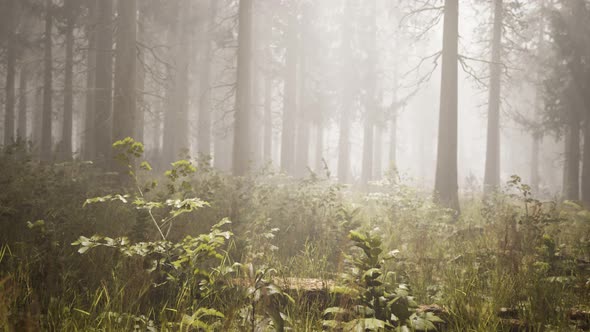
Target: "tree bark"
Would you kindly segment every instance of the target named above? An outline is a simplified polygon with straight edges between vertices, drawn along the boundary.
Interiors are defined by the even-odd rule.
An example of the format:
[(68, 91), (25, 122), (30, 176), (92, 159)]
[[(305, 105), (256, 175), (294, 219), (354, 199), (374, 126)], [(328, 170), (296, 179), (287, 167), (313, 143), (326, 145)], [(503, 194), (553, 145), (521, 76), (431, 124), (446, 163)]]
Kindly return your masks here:
[(580, 113), (575, 101), (576, 97), (572, 91), (574, 89), (570, 87), (570, 100), (573, 100), (572, 105), (569, 105), (568, 116), (568, 124), (565, 145), (564, 184), (564, 198), (567, 200), (579, 200), (580, 196), (580, 128)]
[(487, 137), (486, 158), (484, 180), (484, 193), (488, 194), (498, 189), (500, 185), (500, 126), (501, 82), (502, 41), (503, 9), (503, 0), (494, 0), (494, 15), (492, 45), (492, 57), (490, 65), (490, 83), (488, 107), (488, 118)]
[(19, 142), (26, 143), (28, 140), (27, 132), (28, 118), (27, 113), (28, 109), (27, 100), (27, 89), (29, 77), (28, 70), (28, 65), (23, 63), (20, 67), (19, 82), (19, 101), (18, 114), (17, 139)]
[(66, 14), (65, 47), (65, 67), (64, 102), (64, 113), (62, 131), (62, 139), (60, 149), (60, 160), (71, 160), (72, 156), (73, 102), (73, 67), (74, 29), (75, 23), (74, 0), (65, 0), (64, 5)]
[(306, 175), (309, 164), (309, 116), (306, 103), (306, 69), (307, 64), (306, 61), (304, 36), (301, 37), (299, 49), (299, 72), (298, 77), (299, 81), (297, 109), (298, 116), (297, 123), (297, 132), (296, 134), (297, 142), (295, 146), (296, 151), (295, 166), (295, 176), (299, 177), (303, 177)]
[(355, 88), (353, 84), (354, 76), (352, 69), (353, 64), (351, 39), (352, 33), (352, 23), (349, 21), (351, 16), (352, 5), (350, 0), (346, 2), (345, 12), (343, 17), (342, 40), (343, 40), (341, 53), (343, 57), (342, 78), (343, 85), (342, 88), (342, 102), (341, 107), (339, 128), (338, 159), (337, 175), (339, 183), (348, 183), (350, 180), (350, 136), (354, 97)]
[(374, 139), (374, 156), (373, 179), (377, 180), (381, 179), (383, 175), (382, 170), (383, 159), (382, 158), (383, 150), (382, 152), (383, 142), (383, 127), (380, 123), (375, 126)]
[(217, 4), (216, 0), (210, 0), (208, 5), (209, 7), (209, 14), (205, 22), (203, 22), (203, 47), (200, 67), (202, 71), (199, 87), (200, 89), (198, 123), (198, 153), (206, 157), (211, 157), (211, 140), (212, 136), (211, 121), (211, 96), (210, 87), (211, 83), (212, 49), (211, 45), (212, 41), (212, 35), (215, 23)]
[(15, 92), (16, 70), (17, 47), (16, 32), (16, 24), (15, 20), (16, 12), (17, 0), (8, 0), (7, 3), (7, 16), (6, 14), (8, 32), (7, 30), (8, 38), (6, 56), (6, 80), (5, 91), (6, 95), (4, 127), (4, 145), (7, 146), (15, 142)]
[(251, 75), (252, 31), (252, 10), (253, 0), (240, 0), (239, 5), (239, 25), (238, 48), (237, 77), (237, 88), (234, 115), (234, 132), (233, 155), (233, 163), (232, 167), (234, 176), (244, 176), (249, 171), (249, 156), (251, 152), (251, 137), (250, 128), (251, 106)]
[[(135, 138), (137, 141), (145, 143), (146, 138), (145, 135), (145, 128), (146, 106), (144, 97), (146, 73), (145, 66), (145, 50), (140, 50), (137, 55), (136, 72), (136, 111)], [(145, 33), (146, 23), (145, 19), (147, 14), (146, 6), (149, 6), (145, 2), (140, 0), (138, 4), (137, 31), (137, 40), (141, 42), (145, 42)]]
[(97, 28), (96, 30), (97, 18), (97, 0), (90, 0), (88, 5), (90, 10), (88, 11), (89, 20), (85, 28), (88, 41), (87, 60), (86, 86), (85, 103), (85, 109), (83, 147), (83, 158), (86, 160), (94, 160), (96, 156), (95, 143), (96, 134), (95, 133), (95, 105), (96, 101), (95, 94), (97, 55), (98, 53), (96, 40)]
[(316, 144), (315, 149), (316, 147), (315, 154), (316, 152), (315, 159), (315, 168), (316, 172), (320, 172), (324, 170), (324, 126), (321, 117), (316, 123)]
[(53, 81), (52, 70), (52, 31), (53, 25), (52, 0), (46, 0), (45, 3), (45, 25), (44, 48), (44, 77), (43, 100), (43, 105), (41, 137), (40, 157), (42, 161), (49, 162), (52, 158), (52, 85)]
[(297, 37), (297, 19), (295, 13), (290, 13), (287, 31), (286, 67), (286, 72), (284, 88), (284, 98), (281, 141), (281, 168), (288, 174), (294, 174), (295, 145), (296, 115), (297, 103), (296, 99), (297, 89), (297, 50), (298, 46)]
[(273, 138), (272, 117), (272, 85), (273, 81), (271, 75), (267, 74), (265, 77), (265, 82), (264, 109), (264, 128), (263, 151), (263, 157), (265, 162), (269, 162), (272, 161), (272, 142)]
[(374, 134), (376, 110), (376, 83), (377, 79), (376, 66), (377, 59), (376, 40), (376, 0), (371, 0), (371, 10), (369, 16), (369, 26), (367, 40), (368, 40), (367, 51), (368, 55), (367, 60), (367, 69), (366, 94), (364, 102), (365, 106), (365, 116), (364, 131), (362, 164), (361, 179), (361, 185), (366, 186), (369, 181), (373, 180), (374, 154)]
[(136, 62), (137, 56), (136, 48), (137, 40), (137, 4), (135, 0), (118, 1), (115, 72), (114, 77), (115, 82), (114, 87), (113, 126), (113, 140), (119, 140), (129, 137), (134, 138), (135, 134), (136, 120), (136, 81), (137, 75), (136, 70), (137, 66)]
[(175, 22), (174, 35), (171, 34), (172, 39), (175, 46), (173, 51), (174, 63), (174, 67), (172, 70), (172, 84), (168, 96), (168, 105), (164, 119), (164, 130), (163, 155), (165, 165), (174, 162), (179, 154), (189, 150), (188, 128), (188, 102), (189, 78), (188, 76), (190, 63), (188, 54), (190, 54), (191, 50), (188, 19), (192, 9), (190, 1), (184, 0), (178, 3), (178, 15), (179, 19)]
[(112, 49), (113, 31), (112, 23), (113, 15), (113, 0), (97, 0), (96, 49), (95, 94), (94, 119), (94, 137), (95, 157), (99, 166), (106, 167), (110, 164), (110, 160), (112, 139), (112, 79), (112, 71), (113, 53)]
[(459, 8), (458, 0), (445, 0), (444, 17), (441, 86), (440, 107), (436, 173), (435, 178), (435, 201), (444, 206), (459, 212), (457, 163), (458, 137), (457, 129), (458, 115), (458, 81), (457, 77), (458, 57), (458, 30)]

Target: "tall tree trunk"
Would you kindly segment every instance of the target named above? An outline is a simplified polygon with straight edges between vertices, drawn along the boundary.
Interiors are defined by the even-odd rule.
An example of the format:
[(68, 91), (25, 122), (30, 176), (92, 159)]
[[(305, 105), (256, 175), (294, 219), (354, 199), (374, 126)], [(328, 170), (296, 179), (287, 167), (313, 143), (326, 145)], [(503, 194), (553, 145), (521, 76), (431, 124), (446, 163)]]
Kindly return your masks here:
[(16, 42), (16, 27), (15, 20), (17, 1), (19, 0), (8, 0), (7, 16), (8, 40), (6, 54), (6, 66), (7, 66), (5, 91), (6, 95), (4, 127), (4, 145), (7, 146), (11, 144), (15, 141), (15, 92), (16, 70), (17, 47)]
[(41, 139), (40, 156), (41, 160), (47, 162), (52, 159), (52, 85), (53, 81), (52, 72), (52, 29), (53, 25), (52, 2), (51, 0), (45, 0), (45, 6), (46, 14), (45, 21), (44, 52), (44, 78), (43, 101), (42, 128)]
[(96, 77), (97, 54), (98, 54), (96, 38), (97, 32), (96, 26), (97, 22), (97, 0), (90, 0), (88, 5), (89, 7), (89, 19), (85, 28), (88, 41), (88, 47), (86, 60), (87, 62), (86, 85), (84, 129), (83, 149), (83, 158), (86, 160), (94, 160), (96, 156), (95, 143), (96, 134), (95, 133), (95, 113), (96, 93), (95, 89)]
[(395, 108), (392, 112), (392, 115), (390, 123), (390, 136), (389, 163), (389, 167), (392, 168), (397, 169), (397, 114), (397, 110)]
[(113, 56), (112, 51), (113, 29), (112, 25), (113, 15), (113, 0), (97, 0), (96, 48), (95, 93), (94, 119), (95, 155), (99, 166), (106, 167), (110, 164), (110, 160), (112, 139), (112, 83), (112, 68)]
[[(580, 114), (578, 106), (576, 102), (569, 106), (568, 119), (568, 125), (565, 143), (565, 156), (564, 179), (564, 198), (568, 200), (579, 200), (580, 184)], [(572, 99), (576, 99), (574, 95)], [(570, 88), (571, 91), (574, 88)]]
[(72, 157), (72, 138), (73, 116), (73, 65), (74, 31), (75, 21), (74, 0), (66, 0), (64, 4), (66, 15), (66, 21), (65, 40), (66, 38), (65, 63), (64, 106), (64, 113), (62, 131), (62, 137), (60, 153), (60, 160), (70, 160)]
[(324, 170), (324, 127), (322, 119), (316, 122), (316, 129), (315, 162), (315, 171), (320, 172)]
[(295, 176), (300, 177), (304, 177), (307, 172), (307, 168), (309, 165), (309, 120), (308, 111), (306, 108), (306, 68), (307, 64), (306, 61), (304, 37), (302, 35), (299, 48), (299, 72), (298, 76), (299, 80), (297, 111), (298, 115), (297, 124), (297, 131), (296, 135), (297, 141), (295, 148), (296, 149), (295, 168)]
[(297, 93), (297, 50), (298, 46), (297, 35), (297, 19), (295, 13), (290, 13), (287, 33), (286, 64), (285, 62), (286, 72), (284, 90), (284, 98), (282, 126), (281, 141), (281, 168), (288, 174), (293, 174), (294, 170), (295, 146), (296, 113), (297, 105), (296, 97)]
[(572, 24), (573, 29), (569, 33), (574, 43), (574, 59), (571, 64), (572, 74), (575, 85), (575, 92), (581, 116), (579, 116), (584, 120), (583, 135), (584, 133), (583, 160), (581, 182), (581, 200), (586, 208), (590, 208), (590, 73), (584, 69), (584, 59), (590, 49), (588, 45), (590, 41), (587, 34), (588, 17), (590, 13), (584, 0), (571, 0), (568, 5), (571, 6), (573, 15)]
[(212, 136), (211, 111), (211, 102), (210, 81), (212, 61), (212, 35), (215, 24), (215, 19), (217, 10), (217, 0), (209, 0), (209, 14), (206, 20), (203, 24), (203, 44), (201, 62), (200, 67), (202, 71), (199, 87), (200, 89), (198, 123), (198, 153), (207, 157), (211, 157), (211, 140)]
[(488, 194), (493, 191), (497, 190), (500, 185), (500, 122), (501, 72), (502, 50), (503, 0), (494, 0), (494, 16), (492, 46), (492, 57), (490, 65), (490, 84), (488, 106), (488, 120), (487, 137), (486, 158), (484, 180), (484, 193)]
[(363, 151), (362, 160), (361, 185), (365, 186), (373, 179), (374, 145), (374, 133), (376, 110), (376, 83), (377, 78), (376, 67), (377, 56), (376, 51), (376, 0), (371, 0), (370, 4), (371, 10), (369, 18), (369, 27), (367, 39), (368, 41), (367, 73), (366, 90), (367, 91), (364, 102), (365, 106), (365, 119), (364, 128)]
[(24, 143), (28, 142), (27, 129), (28, 118), (27, 115), (27, 99), (28, 73), (28, 64), (22, 63), (20, 67), (19, 82), (19, 98), (17, 135), (17, 140)]
[[(146, 105), (144, 97), (146, 73), (145, 66), (145, 50), (140, 50), (137, 55), (136, 72), (136, 109), (135, 138), (137, 141), (144, 142), (146, 138), (144, 134), (145, 130)], [(147, 16), (146, 9), (148, 5), (145, 1), (141, 1), (137, 4), (138, 8), (137, 29), (137, 40), (141, 42), (145, 42), (146, 16)]]
[(383, 125), (379, 124), (375, 126), (374, 151), (374, 159), (373, 178), (377, 180), (381, 179), (383, 175), (382, 172), (382, 167), (383, 161), (382, 157), (383, 151), (382, 152), (383, 140)]
[[(34, 98), (34, 106), (32, 112), (32, 130), (31, 137), (33, 144), (33, 154), (36, 159), (40, 161), (41, 153), (41, 146), (42, 124), (42, 120), (44, 109), (43, 105), (44, 95), (44, 88), (42, 84), (35, 87)], [(35, 81), (43, 81), (43, 77), (37, 77)]]
[(136, 81), (137, 75), (136, 71), (137, 63), (136, 65), (137, 54), (136, 50), (137, 38), (137, 4), (136, 0), (118, 1), (116, 49), (114, 96), (113, 117), (113, 140), (119, 140), (129, 137), (134, 138), (135, 134), (136, 120)]
[[(539, 190), (540, 178), (540, 146), (543, 138), (543, 134), (541, 130), (535, 128), (532, 133), (532, 140), (530, 169), (531, 175), (530, 183), (533, 191), (536, 192)], [(535, 124), (539, 123), (541, 108), (543, 103), (541, 89), (536, 88), (535, 94), (534, 117)], [(542, 15), (540, 19), (538, 41), (538, 55), (540, 56), (544, 55), (545, 19)], [(541, 10), (545, 12), (545, 0), (541, 0)], [(537, 73), (537, 83), (541, 83), (541, 73)], [(540, 72), (541, 68), (538, 69)]]
[(237, 89), (235, 102), (234, 119), (233, 163), (232, 167), (234, 175), (241, 176), (247, 174), (249, 167), (249, 156), (251, 152), (251, 141), (250, 125), (251, 109), (251, 75), (252, 33), (252, 16), (253, 0), (240, 0), (239, 5), (239, 25), (238, 48), (237, 75)]
[(6, 94), (5, 108), (4, 137), (4, 145), (12, 144), (15, 140), (15, 96), (16, 65), (17, 51), (16, 28), (15, 18), (17, 10), (18, 0), (8, 0), (6, 10), (6, 19), (7, 35), (6, 66), (7, 66), (5, 92)]
[(457, 124), (458, 120), (458, 81), (457, 77), (458, 55), (458, 30), (459, 8), (458, 0), (445, 0), (444, 17), (441, 86), (440, 107), (437, 156), (437, 165), (435, 179), (435, 201), (444, 206), (459, 211), (457, 162), (458, 142)]
[(343, 57), (342, 78), (342, 102), (341, 107), (339, 129), (338, 158), (337, 174), (339, 183), (348, 183), (350, 180), (350, 137), (354, 98), (355, 88), (353, 81), (354, 75), (352, 68), (353, 64), (351, 38), (353, 32), (352, 29), (353, 23), (350, 21), (352, 9), (352, 1), (348, 0), (346, 3), (342, 23), (343, 27), (342, 32), (342, 49), (341, 53)]
[(265, 86), (264, 89), (265, 93), (264, 98), (264, 128), (263, 151), (263, 157), (265, 162), (269, 162), (272, 161), (272, 142), (273, 138), (272, 119), (272, 77), (270, 73), (265, 75), (264, 82)]
[(189, 81), (188, 77), (189, 67), (189, 56), (191, 48), (189, 34), (189, 26), (188, 21), (191, 10), (191, 2), (183, 0), (177, 4), (178, 15), (179, 19), (175, 23), (174, 34), (170, 34), (172, 40), (175, 46), (173, 51), (174, 63), (174, 67), (172, 70), (172, 84), (168, 96), (168, 105), (164, 119), (164, 126), (163, 159), (166, 164), (173, 162), (181, 152), (189, 150), (188, 127), (188, 97)]

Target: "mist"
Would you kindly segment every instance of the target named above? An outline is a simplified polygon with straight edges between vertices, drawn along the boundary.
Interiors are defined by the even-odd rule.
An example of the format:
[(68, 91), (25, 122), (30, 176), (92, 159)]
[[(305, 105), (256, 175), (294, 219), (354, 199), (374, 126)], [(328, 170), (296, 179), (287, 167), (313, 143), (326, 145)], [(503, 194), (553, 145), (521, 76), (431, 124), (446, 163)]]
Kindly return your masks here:
[(0, 0), (0, 330), (17, 331), (99, 329), (165, 331), (317, 331), (394, 331), (541, 330), (588, 329), (590, 288), (590, 75), (590, 1), (583, 0)]

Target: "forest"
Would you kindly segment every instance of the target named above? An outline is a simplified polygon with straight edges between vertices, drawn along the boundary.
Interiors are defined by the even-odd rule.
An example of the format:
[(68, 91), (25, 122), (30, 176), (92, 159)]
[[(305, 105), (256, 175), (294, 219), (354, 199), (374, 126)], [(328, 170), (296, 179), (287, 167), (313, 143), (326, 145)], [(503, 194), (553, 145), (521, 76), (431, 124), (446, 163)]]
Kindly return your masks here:
[(0, 331), (252, 331), (398, 331), (557, 331), (590, 331), (590, 142), (590, 59), (590, 0), (0, 0)]

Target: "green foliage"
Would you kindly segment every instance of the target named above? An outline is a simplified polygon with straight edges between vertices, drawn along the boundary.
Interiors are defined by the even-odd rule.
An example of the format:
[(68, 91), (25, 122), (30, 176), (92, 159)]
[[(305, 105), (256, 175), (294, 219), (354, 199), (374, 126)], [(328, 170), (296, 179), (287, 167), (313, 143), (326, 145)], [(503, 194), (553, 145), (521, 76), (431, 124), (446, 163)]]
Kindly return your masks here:
[(350, 305), (345, 307), (332, 307), (325, 310), (323, 314), (329, 318), (324, 321), (324, 326), (345, 331), (376, 331), (389, 330), (404, 331), (409, 329), (423, 331), (436, 330), (434, 323), (442, 322), (441, 319), (431, 314), (417, 314), (414, 309), (418, 306), (411, 295), (408, 285), (396, 283), (393, 274), (387, 272), (383, 267), (386, 260), (394, 259), (398, 253), (397, 249), (384, 255), (382, 248), (382, 240), (377, 236), (366, 232), (350, 231), (349, 236), (354, 246), (362, 252), (347, 256), (347, 261), (349, 265), (349, 272), (342, 276), (345, 286), (337, 289), (338, 293), (348, 296), (351, 300)]

